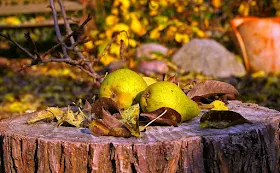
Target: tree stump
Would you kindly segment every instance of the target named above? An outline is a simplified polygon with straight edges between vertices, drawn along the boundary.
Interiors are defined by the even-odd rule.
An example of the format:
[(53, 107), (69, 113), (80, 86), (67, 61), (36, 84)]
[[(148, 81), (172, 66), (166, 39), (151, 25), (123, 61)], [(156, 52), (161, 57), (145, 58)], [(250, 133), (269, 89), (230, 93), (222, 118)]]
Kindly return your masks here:
[(255, 104), (248, 104), (237, 101), (231, 101), (229, 105), (230, 109), (237, 112), (253, 123), (233, 126), (225, 129), (201, 129), (199, 126), (199, 117), (175, 127), (169, 126), (153, 126), (148, 128), (146, 132), (141, 133), (141, 138), (137, 138), (96, 137), (92, 135), (88, 129), (82, 129), (67, 127), (56, 127), (51, 123), (38, 123), (30, 125), (26, 124), (26, 120), (33, 114), (27, 114), (20, 117), (5, 120), (0, 123), (0, 172), (21, 172), (25, 173), (38, 172), (46, 173), (50, 172), (54, 173), (63, 172), (96, 172), (100, 173), (115, 172), (122, 172), (126, 173), (135, 172), (147, 173), (160, 172), (168, 173), (179, 172), (193, 172), (197, 173), (210, 172), (231, 172), (235, 173), (248, 172), (279, 172), (280, 151), (279, 140), (279, 132), (280, 114), (278, 111), (259, 106)]

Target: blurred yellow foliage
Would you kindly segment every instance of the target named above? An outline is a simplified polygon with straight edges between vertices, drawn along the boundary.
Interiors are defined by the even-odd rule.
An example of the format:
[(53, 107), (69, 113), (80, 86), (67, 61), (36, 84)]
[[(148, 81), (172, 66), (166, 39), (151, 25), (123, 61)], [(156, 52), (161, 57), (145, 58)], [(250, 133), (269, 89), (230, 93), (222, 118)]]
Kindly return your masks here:
[(94, 45), (92, 41), (87, 41), (89, 42), (84, 43), (84, 46), (89, 50), (93, 49), (94, 47)]
[[(111, 61), (112, 56), (118, 57), (120, 53), (117, 49), (120, 47), (120, 40), (124, 41), (125, 48), (126, 47), (136, 48), (143, 40), (150, 42), (157, 42), (174, 46), (180, 46), (188, 42), (194, 37), (205, 38), (218, 37), (217, 39), (222, 40), (226, 33), (230, 28), (228, 21), (234, 17), (251, 15), (260, 4), (257, 0), (235, 2), (228, 0), (223, 1), (219, 0), (164, 0), (116, 0), (106, 2), (105, 17), (104, 25), (97, 29), (90, 31), (91, 38), (95, 38), (92, 42), (87, 42), (84, 46), (88, 49), (98, 49), (98, 54), (102, 53), (101, 46), (104, 51), (104, 44), (109, 43), (116, 34), (121, 31), (125, 31), (125, 34), (120, 34), (114, 42), (109, 51), (110, 56), (104, 59), (104, 63), (106, 64)], [(277, 2), (272, 3), (277, 4)]]
[(6, 18), (5, 23), (9, 24), (10, 25), (17, 25), (21, 24), (21, 21), (19, 20), (20, 19), (14, 16), (10, 16)]
[(184, 34), (176, 33), (175, 36), (175, 40), (180, 43), (188, 43), (189, 41), (190, 40), (188, 35)]
[(211, 2), (214, 7), (216, 8), (220, 8), (222, 5), (222, 4), (221, 0), (212, 0)]

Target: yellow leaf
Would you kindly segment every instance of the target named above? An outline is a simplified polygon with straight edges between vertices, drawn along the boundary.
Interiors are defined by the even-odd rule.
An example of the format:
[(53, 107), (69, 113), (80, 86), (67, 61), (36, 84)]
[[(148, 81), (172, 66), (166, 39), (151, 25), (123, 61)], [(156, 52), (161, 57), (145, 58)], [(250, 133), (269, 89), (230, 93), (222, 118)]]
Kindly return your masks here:
[(160, 6), (165, 7), (168, 5), (168, 1), (160, 1)]
[(154, 10), (158, 9), (159, 5), (158, 2), (157, 2), (153, 0), (151, 0), (149, 3), (149, 8)]
[(188, 43), (189, 41), (190, 40), (188, 35), (184, 34), (176, 33), (175, 36), (175, 40), (179, 43)]
[(127, 9), (130, 7), (130, 0), (121, 0), (122, 6), (122, 8)]
[(9, 16), (11, 17), (7, 17), (5, 21), (6, 24), (14, 25), (18, 25), (22, 23), (21, 22), (18, 18), (14, 16)]
[(263, 71), (259, 71), (255, 72), (251, 75), (253, 79), (254, 78), (259, 78), (267, 76), (265, 75), (267, 74)]
[(209, 104), (214, 106), (215, 107), (210, 110), (228, 110), (228, 108), (225, 104), (225, 103), (219, 100), (216, 100), (211, 103)]
[(36, 114), (33, 115), (35, 116), (30, 117), (27, 121), (27, 123), (31, 124), (42, 120), (48, 119), (52, 119), (57, 118), (55, 119), (60, 120), (63, 115), (64, 114), (62, 110), (56, 107), (49, 107), (45, 110), (41, 111)]
[(118, 15), (119, 11), (117, 8), (112, 8), (111, 13), (115, 15)]
[(113, 43), (110, 48), (110, 52), (111, 54), (119, 56), (120, 52), (120, 45), (116, 45), (118, 44)]
[(116, 42), (119, 46), (120, 48), (121, 43), (121, 39), (123, 41), (125, 46), (129, 45), (128, 44), (128, 41), (129, 39), (127, 34), (129, 33), (123, 32), (122, 32), (118, 34), (116, 40)]
[(84, 46), (89, 50), (93, 49), (94, 47), (94, 45), (92, 41), (87, 41), (89, 42), (84, 43)]
[(154, 39), (158, 39), (160, 37), (160, 33), (158, 28), (153, 29), (150, 33), (150, 38), (156, 40)]
[(191, 23), (192, 26), (198, 26), (199, 25), (198, 21), (194, 20), (192, 20)]
[(200, 30), (199, 30), (195, 33), (200, 37), (205, 37), (205, 35), (204, 31)]
[(113, 31), (120, 31), (124, 30), (124, 31), (128, 32), (129, 28), (129, 26), (123, 23), (119, 23), (113, 27)]
[(204, 24), (207, 29), (209, 26), (209, 19), (205, 18), (204, 20)]
[(176, 9), (176, 10), (178, 13), (182, 13), (184, 10), (184, 6), (178, 6)]
[(137, 44), (136, 40), (132, 39), (129, 39), (129, 46), (133, 47), (134, 48), (135, 48)]
[(158, 11), (156, 10), (150, 10), (149, 14), (150, 16), (154, 16), (158, 15)]
[(141, 25), (140, 21), (135, 17), (137, 16), (132, 16), (132, 19), (130, 27), (133, 32), (134, 32), (139, 36), (143, 36), (146, 32), (146, 28)]
[(139, 0), (138, 2), (142, 5), (146, 5), (148, 1), (149, 0)]
[(205, 35), (204, 31), (200, 30), (198, 27), (194, 26), (193, 25), (192, 30), (193, 32), (197, 34), (197, 36), (201, 37), (205, 37)]
[(95, 38), (99, 33), (99, 31), (97, 30), (91, 30), (89, 33), (89, 34), (91, 38)]
[(57, 125), (59, 126), (65, 122), (66, 122), (76, 127), (80, 127), (80, 126), (82, 122), (86, 117), (86, 116), (79, 108), (79, 111), (77, 112), (73, 112), (70, 108), (70, 106), (68, 106), (67, 112), (65, 112), (61, 118), (61, 119), (58, 120)]
[(107, 16), (105, 20), (107, 25), (110, 26), (111, 26), (117, 23), (118, 22), (118, 18), (114, 15), (111, 15)]
[(240, 5), (238, 9), (238, 12), (243, 15), (246, 16), (248, 16), (250, 11), (250, 8), (248, 3), (244, 3)]
[(139, 121), (140, 108), (139, 104), (136, 104), (126, 109), (125, 110), (120, 112), (122, 117), (121, 121), (124, 123), (125, 127), (130, 131), (133, 136), (138, 137), (140, 136), (139, 123), (138, 119)]
[(107, 65), (115, 61), (116, 59), (116, 58), (110, 55), (106, 54), (102, 57), (101, 57), (100, 61), (103, 65)]
[(115, 32), (126, 31), (128, 34), (129, 28), (129, 26), (123, 23), (119, 23), (115, 25), (113, 25), (115, 26), (109, 29), (109, 27), (105, 32), (107, 38), (111, 40), (112, 38), (112, 34)]
[(177, 30), (177, 27), (173, 26), (172, 26), (168, 27), (168, 28), (166, 32), (166, 38), (169, 40), (173, 40), (174, 38), (174, 36)]
[(194, 2), (196, 2), (197, 4), (201, 4), (205, 1), (203, 0), (194, 0)]
[(212, 4), (214, 7), (215, 8), (219, 8), (223, 5), (222, 4), (221, 0), (212, 0)]

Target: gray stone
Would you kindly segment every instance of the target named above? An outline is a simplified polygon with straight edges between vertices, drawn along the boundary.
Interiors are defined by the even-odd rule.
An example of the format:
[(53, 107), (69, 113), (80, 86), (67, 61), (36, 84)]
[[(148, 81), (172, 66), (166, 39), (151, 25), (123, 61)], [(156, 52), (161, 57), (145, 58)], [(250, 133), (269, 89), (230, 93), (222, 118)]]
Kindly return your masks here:
[(164, 46), (159, 44), (153, 43), (145, 43), (147, 44), (143, 44), (137, 48), (136, 53), (137, 58), (148, 57), (152, 57), (150, 56), (154, 53), (158, 53), (163, 55), (167, 55), (168, 51), (168, 50), (169, 49)]
[(246, 73), (245, 69), (242, 63), (238, 61), (236, 57), (219, 43), (214, 40), (210, 39), (193, 39), (187, 44), (186, 44), (172, 57), (172, 61), (177, 65), (186, 71), (193, 71), (205, 74), (206, 75), (216, 77), (222, 77), (237, 76), (242, 75)]

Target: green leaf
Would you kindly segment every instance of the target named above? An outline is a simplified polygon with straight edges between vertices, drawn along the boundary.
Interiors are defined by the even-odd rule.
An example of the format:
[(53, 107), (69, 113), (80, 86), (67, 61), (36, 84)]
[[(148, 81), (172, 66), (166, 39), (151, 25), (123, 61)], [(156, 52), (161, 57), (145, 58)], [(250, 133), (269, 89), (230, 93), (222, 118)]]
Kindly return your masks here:
[(240, 124), (247, 123), (251, 123), (237, 112), (229, 111), (223, 111), (211, 110), (203, 114), (200, 120), (200, 127), (203, 128), (214, 128), (221, 129)]

